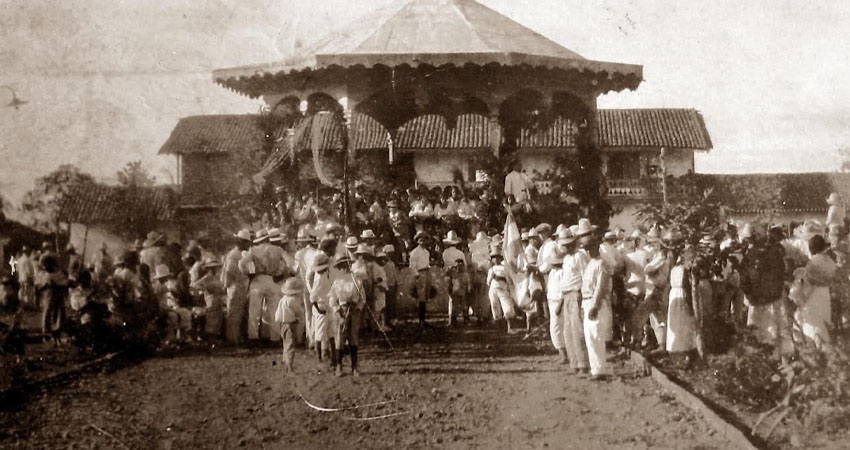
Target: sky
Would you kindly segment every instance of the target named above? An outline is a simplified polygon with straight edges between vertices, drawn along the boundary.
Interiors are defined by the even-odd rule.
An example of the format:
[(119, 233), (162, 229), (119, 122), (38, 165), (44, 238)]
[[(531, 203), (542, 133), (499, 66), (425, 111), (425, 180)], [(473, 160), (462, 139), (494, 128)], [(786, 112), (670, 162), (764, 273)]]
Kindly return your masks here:
[[(10, 85), (27, 104), (17, 109), (0, 107), (0, 195), (15, 203), (33, 186), (33, 181), (64, 163), (73, 163), (103, 182), (116, 182), (115, 173), (128, 162), (140, 159), (161, 184), (175, 179), (175, 158), (156, 155), (180, 117), (203, 114), (255, 113), (261, 104), (212, 83), (212, 69), (280, 60), (299, 44), (305, 44), (391, 0), (0, 0), (0, 85)], [(839, 167), (837, 148), (850, 146), (850, 32), (850, 8), (840, 2), (802, 2), (791, 0), (715, 0), (708, 2), (669, 0), (479, 0), (486, 5), (543, 34), (588, 59), (644, 65), (644, 81), (637, 90), (600, 96), (600, 108), (686, 107), (702, 111), (715, 149), (696, 158), (697, 172), (721, 173), (831, 171)], [(0, 106), (11, 101), (10, 92), (0, 89)]]

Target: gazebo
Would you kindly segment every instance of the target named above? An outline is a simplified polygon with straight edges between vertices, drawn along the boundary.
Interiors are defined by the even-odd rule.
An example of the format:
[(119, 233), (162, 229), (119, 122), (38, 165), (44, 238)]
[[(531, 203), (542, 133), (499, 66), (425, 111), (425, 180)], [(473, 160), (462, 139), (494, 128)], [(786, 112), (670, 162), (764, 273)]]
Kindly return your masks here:
[[(446, 118), (447, 127), (452, 128), (458, 116), (466, 114), (481, 115), (491, 124), (488, 142), (494, 152), (518, 138), (520, 127), (539, 116), (566, 117), (595, 128), (596, 98), (603, 93), (637, 88), (642, 79), (642, 66), (590, 60), (472, 0), (406, 0), (369, 14), (282, 61), (216, 70), (212, 74), (216, 83), (253, 98), (262, 98), (271, 110), (284, 114), (311, 114), (323, 110), (340, 112), (349, 119), (353, 112), (362, 113), (379, 122), (392, 137), (404, 123), (424, 114), (438, 114)], [(589, 133), (590, 139), (595, 139), (596, 133)]]
[[(301, 124), (290, 136), (288, 148), (272, 153), (255, 180), (262, 183), (268, 175), (283, 166), (289, 156), (294, 162), (300, 142), (310, 142), (317, 176), (325, 185), (338, 183), (350, 161), (361, 157), (353, 143), (376, 140), (386, 142), (388, 163), (393, 159), (392, 143), (406, 126), (425, 116), (441, 116), (446, 130), (454, 131), (460, 119), (484, 124), (486, 148), (496, 157), (514, 153), (525, 129), (545, 129), (558, 120), (569, 122), (568, 133), (574, 136), (578, 157), (573, 171), (579, 199), (587, 205), (600, 205), (602, 188), (598, 183), (601, 174), (597, 144), (597, 99), (600, 94), (637, 88), (642, 80), (642, 66), (591, 60), (472, 0), (404, 0), (369, 14), (283, 60), (269, 63), (215, 70), (212, 77), (216, 83), (250, 97), (263, 99), (272, 115), (285, 118), (286, 123)], [(337, 129), (337, 145), (346, 155), (331, 174), (319, 161), (327, 132), (317, 130), (321, 127)], [(589, 214), (607, 218), (608, 211), (596, 211), (590, 206)]]

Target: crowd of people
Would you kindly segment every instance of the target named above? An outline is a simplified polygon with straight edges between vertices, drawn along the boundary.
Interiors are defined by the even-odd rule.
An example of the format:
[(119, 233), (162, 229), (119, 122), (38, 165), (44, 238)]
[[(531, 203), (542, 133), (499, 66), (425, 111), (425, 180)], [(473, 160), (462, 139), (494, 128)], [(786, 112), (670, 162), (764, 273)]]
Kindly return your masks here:
[(330, 370), (341, 375), (345, 356), (349, 356), (352, 375), (357, 375), (360, 331), (386, 334), (396, 325), (400, 295), (416, 302), (420, 327), (429, 328), (427, 309), (438, 297), (435, 274), (444, 276), (449, 324), (501, 325), (509, 334), (523, 317), (527, 331), (537, 322), (548, 323), (549, 334), (560, 361), (582, 376), (601, 381), (612, 374), (608, 353), (626, 348), (681, 353), (692, 361), (697, 355), (706, 305), (724, 322), (735, 328), (749, 328), (762, 340), (784, 353), (794, 340), (805, 339), (820, 347), (828, 346), (835, 330), (843, 327), (848, 288), (847, 235), (842, 208), (833, 206), (825, 224), (810, 219), (786, 236), (785, 225), (734, 224), (706, 232), (698, 242), (687, 238), (680, 228), (654, 225), (644, 231), (602, 230), (584, 218), (573, 224), (539, 224), (519, 229), (522, 250), (510, 252), (509, 230), (485, 221), (488, 207), (515, 209), (515, 195), (506, 204), (492, 203), (487, 190), (473, 203), (458, 189), (393, 191), (387, 200), (354, 195), (358, 218), (351, 228), (344, 226), (342, 200), (336, 196), (323, 208), (313, 198), (288, 196), (276, 205), (275, 223), (267, 216), (233, 234), (228, 252), (218, 257), (194, 240), (184, 247), (154, 231), (113, 259), (105, 245), (92, 261), (83, 261), (71, 245), (60, 255), (46, 242), (38, 252), (25, 249), (16, 257), (14, 274), (3, 279), (5, 306), (41, 307), (43, 334), (58, 345), (64, 333), (101, 322), (136, 333), (161, 331), (164, 342), (204, 341), (239, 345), (273, 341), (283, 346), (285, 368), (293, 370), (293, 348), (300, 343), (314, 350), (321, 371), (327, 359)]

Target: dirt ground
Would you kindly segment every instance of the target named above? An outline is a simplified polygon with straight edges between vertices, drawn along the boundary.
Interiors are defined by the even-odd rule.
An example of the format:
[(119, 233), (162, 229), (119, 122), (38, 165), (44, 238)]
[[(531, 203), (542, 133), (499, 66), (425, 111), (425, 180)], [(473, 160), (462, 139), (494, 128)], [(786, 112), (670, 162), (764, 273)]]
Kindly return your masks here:
[[(35, 395), (15, 405), (5, 405), (0, 412), (0, 448), (138, 449), (323, 448), (459, 448), (507, 449), (518, 448), (588, 449), (724, 449), (732, 446), (702, 421), (627, 362), (617, 362), (615, 380), (601, 383), (578, 378), (556, 362), (545, 330), (526, 340), (493, 328), (437, 328), (420, 335), (412, 325), (391, 333), (394, 351), (376, 337), (365, 339), (361, 351), (361, 377), (335, 377), (325, 370), (319, 375), (314, 355), (302, 349), (296, 353), (296, 376), (283, 377), (278, 349), (197, 349), (168, 357), (160, 357), (132, 363), (108, 373), (89, 374), (64, 387)], [(327, 413), (310, 408), (304, 400), (322, 408), (359, 408)]]

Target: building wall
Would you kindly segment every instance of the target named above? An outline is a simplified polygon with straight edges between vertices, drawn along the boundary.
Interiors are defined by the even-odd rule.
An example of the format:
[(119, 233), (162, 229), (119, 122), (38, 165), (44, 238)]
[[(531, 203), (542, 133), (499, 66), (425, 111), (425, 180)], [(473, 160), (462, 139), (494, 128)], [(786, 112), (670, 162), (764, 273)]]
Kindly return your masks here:
[(183, 156), (182, 179), (182, 195), (185, 199), (182, 203), (203, 204), (216, 203), (222, 193), (232, 193), (239, 192), (241, 185), (247, 182), (251, 182), (250, 176), (246, 175), (247, 156), (238, 154), (232, 155), (225, 155), (191, 154)]
[(452, 174), (455, 168), (459, 169), (464, 176), (465, 180), (469, 180), (469, 171), (470, 165), (469, 156), (456, 151), (429, 150), (416, 153), (414, 157), (414, 168), (418, 182), (448, 184), (452, 182), (453, 178)]
[[(128, 240), (109, 230), (107, 226), (103, 224), (95, 224), (87, 226), (79, 223), (72, 223), (70, 227), (69, 234), (70, 243), (73, 244), (76, 250), (80, 255), (84, 254), (84, 259), (87, 263), (93, 261), (101, 246), (105, 242), (109, 252), (112, 256), (117, 256), (124, 250), (131, 248), (135, 240)], [(172, 224), (157, 231), (166, 235), (169, 241), (179, 241), (180, 235), (176, 225)]]

